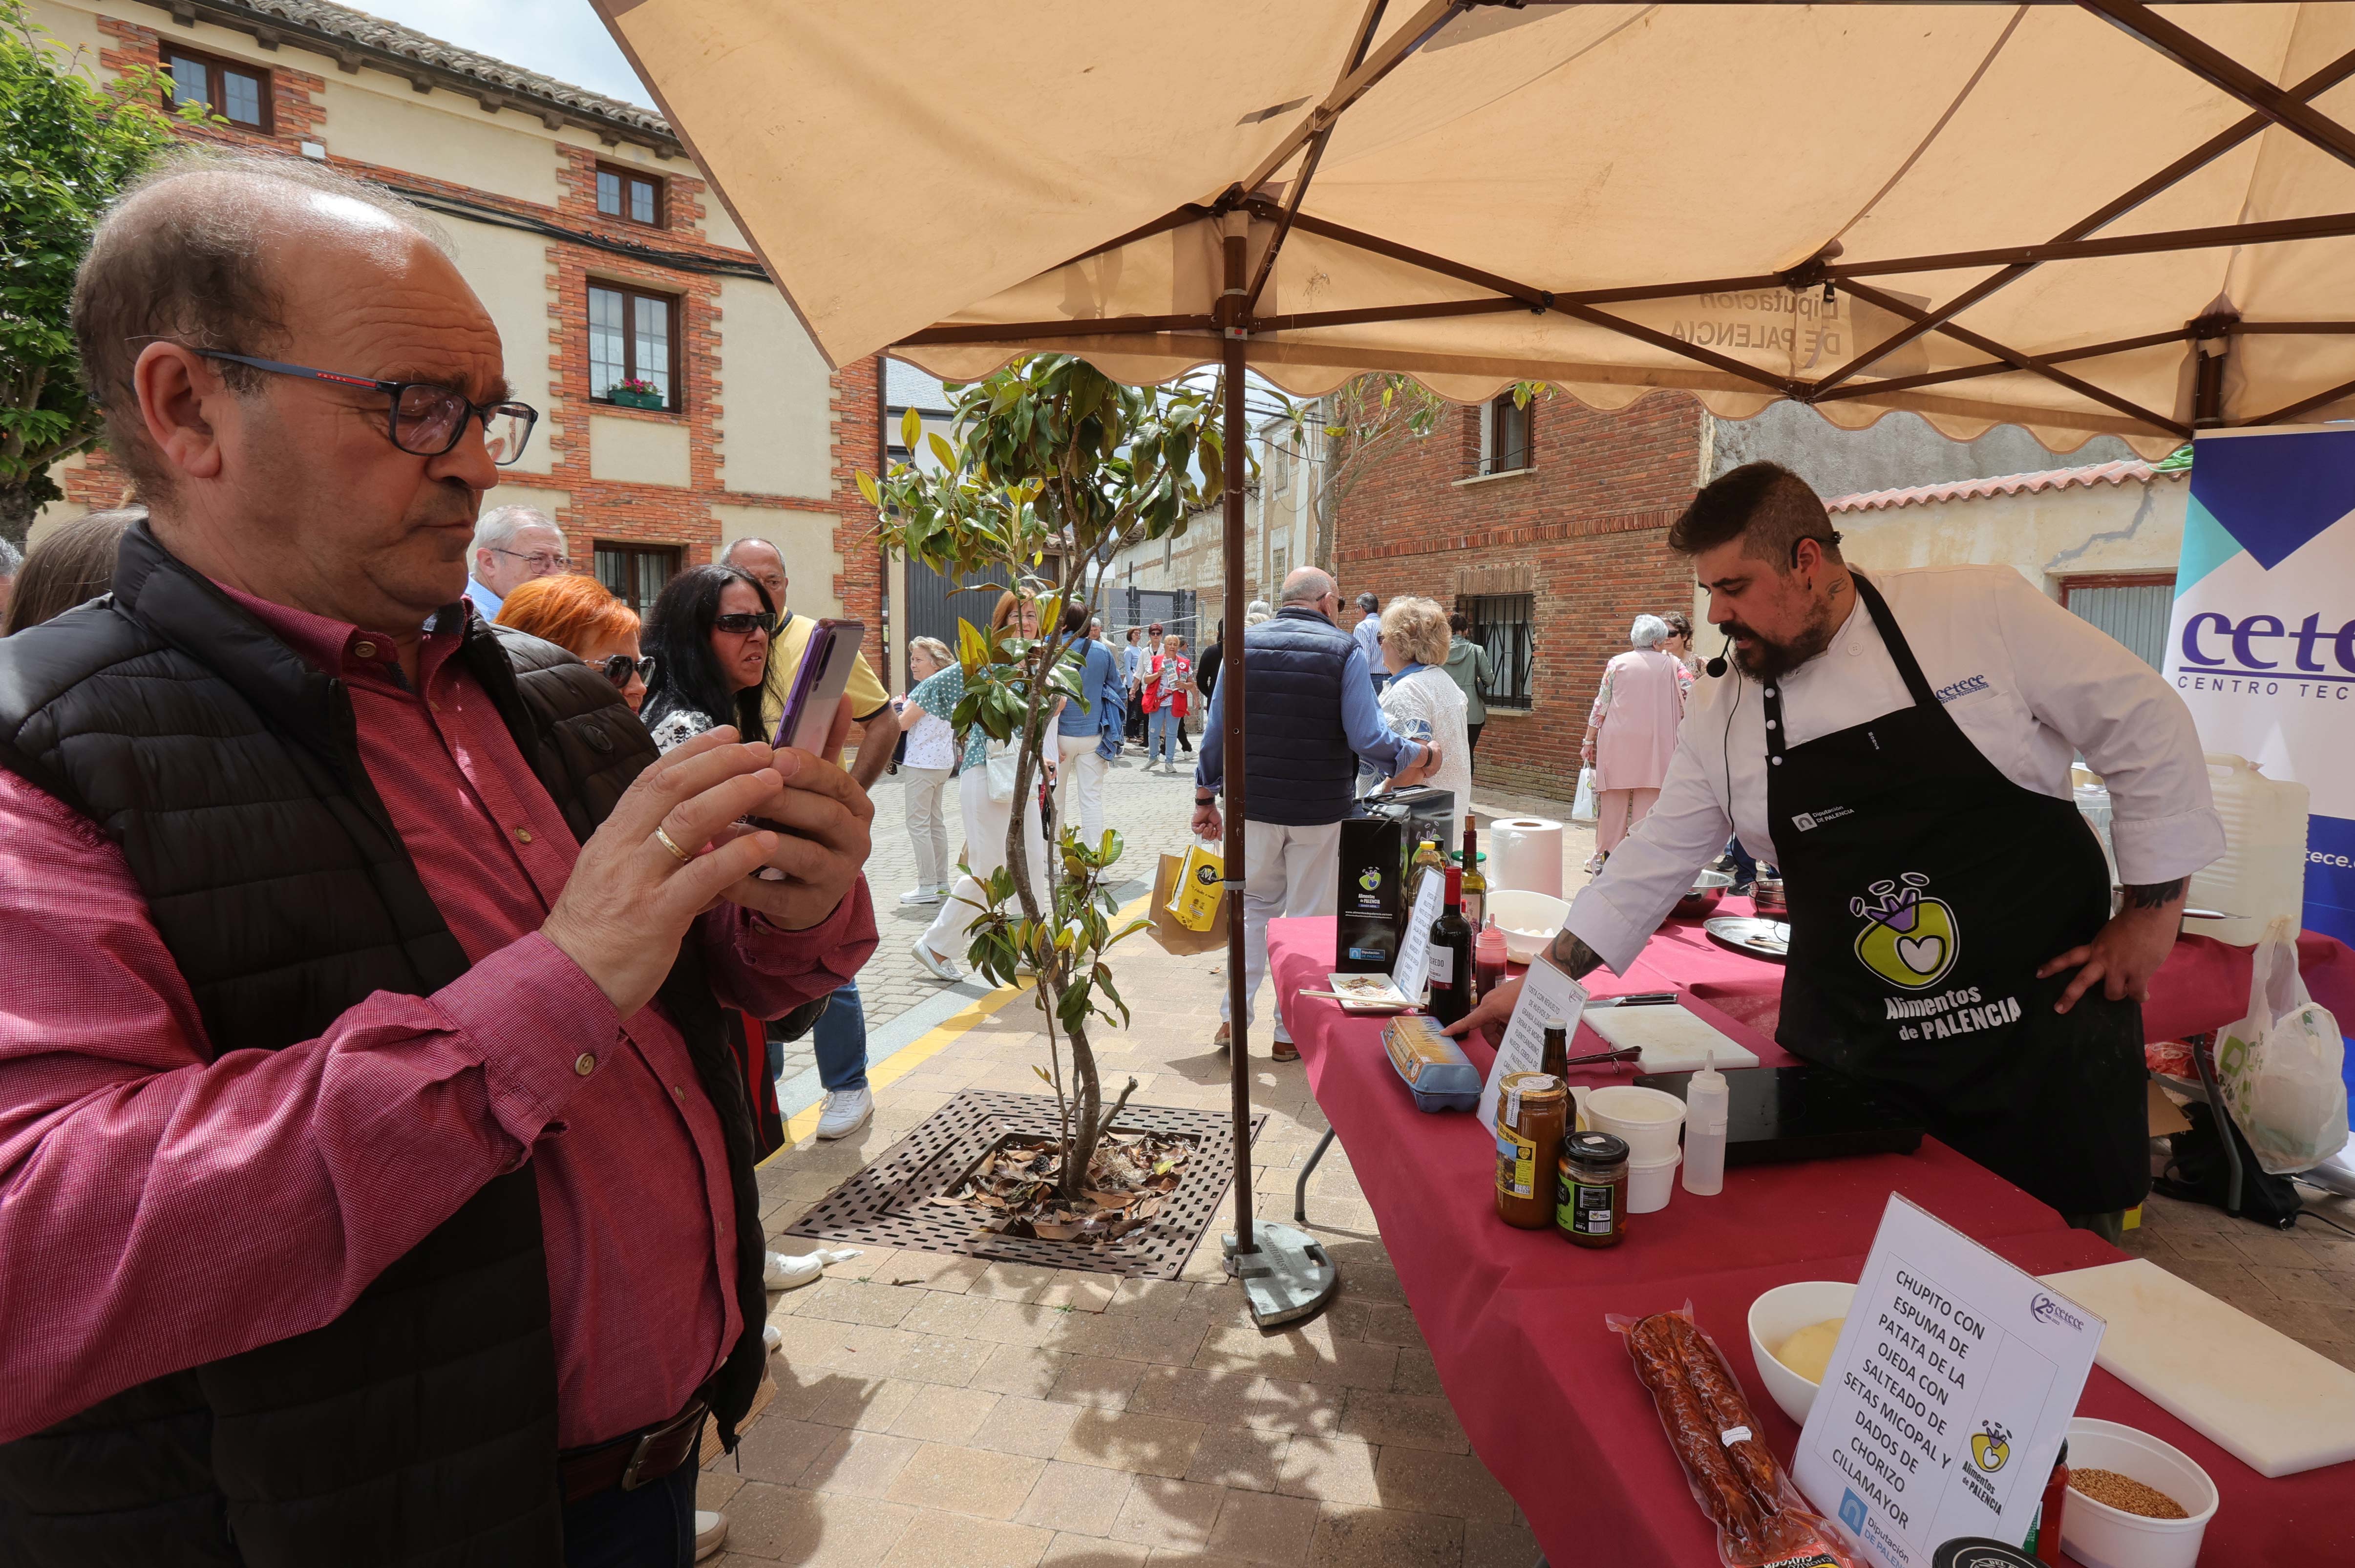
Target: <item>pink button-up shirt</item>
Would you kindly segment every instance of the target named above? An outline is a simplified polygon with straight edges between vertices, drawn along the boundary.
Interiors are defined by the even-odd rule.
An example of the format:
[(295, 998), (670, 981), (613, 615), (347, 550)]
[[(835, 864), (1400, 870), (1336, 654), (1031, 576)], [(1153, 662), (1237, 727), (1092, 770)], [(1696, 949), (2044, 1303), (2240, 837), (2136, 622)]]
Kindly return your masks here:
[[(431, 997), (368, 996), (320, 1037), (272, 1053), (210, 1040), (122, 855), (95, 826), (15, 775), (0, 771), (0, 1440), (32, 1432), (137, 1382), (325, 1324), (493, 1176), (531, 1161), (541, 1202), (559, 1375), (559, 1443), (583, 1446), (669, 1417), (718, 1366), (741, 1327), (733, 1285), (735, 1218), (720, 1127), (675, 1025), (655, 1006), (623, 1019), (575, 964), (538, 931), (575, 861), (578, 844), (446, 634), (423, 639), (418, 692), (406, 688), (386, 637), (233, 593), (299, 654), (348, 683), (362, 760), (435, 903), (474, 966)], [(826, 923), (787, 934), (726, 903), (692, 929), (721, 1002), (769, 1017), (842, 985), (873, 949), (876, 927), (863, 879)]]

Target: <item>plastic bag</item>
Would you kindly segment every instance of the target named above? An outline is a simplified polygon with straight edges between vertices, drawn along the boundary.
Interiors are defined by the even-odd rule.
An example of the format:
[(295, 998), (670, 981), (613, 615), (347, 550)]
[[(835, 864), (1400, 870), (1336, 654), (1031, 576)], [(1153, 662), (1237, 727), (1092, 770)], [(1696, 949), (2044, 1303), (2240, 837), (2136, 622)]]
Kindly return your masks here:
[(1199, 933), (1209, 931), (1217, 916), (1224, 892), (1222, 853), (1199, 841), (1189, 848), (1182, 864), (1180, 875), (1166, 903), (1169, 914), (1187, 929)]
[(2338, 1023), (2328, 1010), (2312, 1002), (2298, 975), (2295, 923), (2285, 917), (2273, 920), (2254, 950), (2248, 1015), (2222, 1033), (2217, 1048), (2217, 1072), (2226, 1105), (2266, 1173), (2284, 1175), (2308, 1169), (2344, 1148), (2349, 1137), (2347, 1094), (2342, 1074), (2344, 1047)]
[(1637, 1375), (1652, 1394), (1659, 1418), (1698, 1505), (1717, 1526), (1717, 1543), (1721, 1568), (1857, 1568), (1856, 1562), (1824, 1519), (1813, 1511), (1759, 1434), (1762, 1426), (1720, 1348), (1695, 1325), (1689, 1301), (1679, 1310), (1636, 1318), (1612, 1313), (1604, 1320), (1611, 1329), (1625, 1336)]
[(1578, 778), (1573, 803), (1570, 815), (1571, 820), (1590, 823), (1599, 820), (1599, 812), (1595, 786), (1595, 771), (1592, 766), (1582, 767)]

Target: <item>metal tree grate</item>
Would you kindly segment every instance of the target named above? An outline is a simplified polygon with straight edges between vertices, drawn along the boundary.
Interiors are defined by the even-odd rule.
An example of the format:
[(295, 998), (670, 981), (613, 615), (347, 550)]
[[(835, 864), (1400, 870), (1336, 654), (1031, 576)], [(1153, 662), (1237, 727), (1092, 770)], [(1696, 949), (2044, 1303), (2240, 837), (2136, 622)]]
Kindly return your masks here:
[[(965, 1090), (808, 1210), (785, 1233), (836, 1242), (900, 1248), (1153, 1279), (1177, 1279), (1203, 1232), (1218, 1219), (1233, 1174), (1231, 1119), (1229, 1113), (1133, 1104), (1124, 1107), (1114, 1133), (1156, 1132), (1190, 1139), (1197, 1151), (1162, 1210), (1145, 1224), (1109, 1244), (1080, 1241), (1050, 1241), (991, 1232), (978, 1227), (964, 1210), (928, 1201), (954, 1184), (984, 1153), (1010, 1134), (1057, 1136), (1060, 1130), (1056, 1103), (1051, 1096)], [(1255, 1115), (1250, 1125), (1254, 1139), (1265, 1118)]]

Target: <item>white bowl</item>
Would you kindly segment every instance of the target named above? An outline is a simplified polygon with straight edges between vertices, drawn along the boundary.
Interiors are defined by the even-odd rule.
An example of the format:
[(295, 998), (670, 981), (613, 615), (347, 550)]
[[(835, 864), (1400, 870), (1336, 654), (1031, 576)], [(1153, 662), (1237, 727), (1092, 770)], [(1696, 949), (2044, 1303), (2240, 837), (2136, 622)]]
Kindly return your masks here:
[(1658, 1211), (1668, 1207), (1681, 1156), (1672, 1154), (1666, 1158), (1649, 1161), (1630, 1161), (1628, 1168), (1627, 1211), (1630, 1215)]
[(1804, 1425), (1819, 1385), (1785, 1366), (1773, 1353), (1792, 1335), (1806, 1327), (1848, 1314), (1858, 1287), (1849, 1282), (1796, 1282), (1770, 1289), (1755, 1298), (1748, 1315), (1749, 1339), (1759, 1374), (1774, 1403), (1796, 1424)]
[(1627, 1143), (1631, 1163), (1642, 1164), (1674, 1158), (1679, 1154), (1679, 1136), (1686, 1104), (1676, 1094), (1628, 1083), (1595, 1087), (1573, 1086), (1579, 1116), (1586, 1129), (1609, 1134)]
[(2070, 1488), (2063, 1497), (2061, 1524), (2062, 1546), (2086, 1568), (2194, 1568), (2208, 1523), (2217, 1509), (2221, 1496), (2206, 1472), (2185, 1454), (2157, 1437), (2124, 1424), (2079, 1416), (2072, 1421), (2067, 1433), (2069, 1467), (2112, 1470), (2158, 1489), (2187, 1510), (2188, 1519), (2155, 1520), (2112, 1508)]
[(1509, 956), (1516, 962), (1529, 964), (1542, 953), (1565, 923), (1570, 904), (1561, 899), (1526, 890), (1497, 890), (1487, 894), (1486, 909), (1504, 933)]

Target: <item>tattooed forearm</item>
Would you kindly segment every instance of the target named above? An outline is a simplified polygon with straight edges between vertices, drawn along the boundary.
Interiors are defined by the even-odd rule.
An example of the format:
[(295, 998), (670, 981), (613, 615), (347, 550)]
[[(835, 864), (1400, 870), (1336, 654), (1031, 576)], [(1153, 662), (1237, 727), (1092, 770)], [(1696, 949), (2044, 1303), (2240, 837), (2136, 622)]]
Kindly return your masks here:
[(1549, 947), (1547, 956), (1554, 965), (1573, 978), (1582, 977), (1602, 964), (1602, 959), (1589, 946), (1565, 928), (1558, 933)]
[(2135, 910), (2158, 910), (2181, 898), (2186, 891), (2188, 879), (2178, 878), (2172, 880), (2150, 884), (2127, 885), (2124, 889), (2124, 908)]

